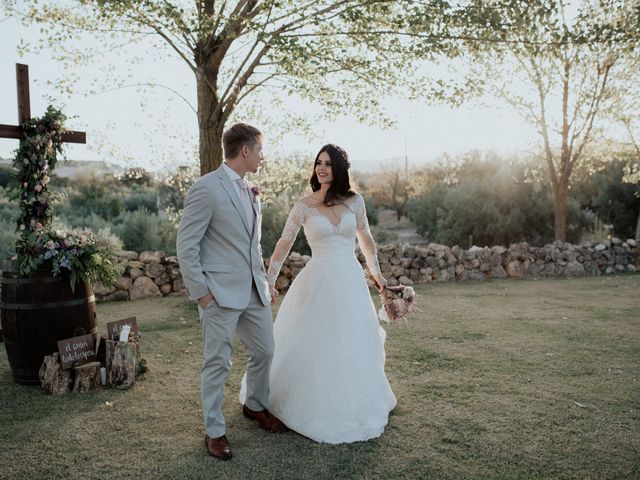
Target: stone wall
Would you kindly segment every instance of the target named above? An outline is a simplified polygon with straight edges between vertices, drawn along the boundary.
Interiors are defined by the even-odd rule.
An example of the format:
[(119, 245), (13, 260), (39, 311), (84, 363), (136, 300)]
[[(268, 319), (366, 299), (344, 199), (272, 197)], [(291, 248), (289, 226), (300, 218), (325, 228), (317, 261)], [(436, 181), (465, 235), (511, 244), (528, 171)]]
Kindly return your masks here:
[(140, 253), (129, 251), (121, 251), (116, 254), (116, 262), (118, 273), (118, 278), (115, 285), (110, 288), (99, 285), (94, 286), (94, 293), (99, 300), (106, 301), (131, 300), (172, 295), (185, 296), (184, 285), (176, 256), (166, 256), (162, 251), (144, 251)]
[[(378, 256), (382, 273), (390, 285), (424, 283), (447, 281), (483, 280), (492, 278), (523, 277), (581, 276), (637, 271), (640, 266), (639, 259), (640, 251), (632, 238), (624, 242), (616, 238), (599, 243), (580, 246), (559, 242), (540, 247), (529, 246), (526, 242), (513, 244), (508, 248), (503, 246), (485, 247), (473, 247), (467, 250), (456, 246), (450, 247), (432, 243), (426, 245), (386, 244), (378, 247)], [(276, 285), (280, 289), (286, 289), (296, 275), (311, 258), (293, 252), (284, 263)], [(358, 260), (364, 266), (364, 255), (357, 251)]]
[[(431, 243), (426, 245), (390, 244), (378, 246), (378, 255), (382, 272), (390, 285), (472, 280), (513, 277), (593, 276), (612, 273), (633, 272), (640, 268), (640, 249), (634, 240), (623, 241), (615, 238), (599, 243), (579, 246), (558, 242), (541, 247), (534, 247), (524, 243), (513, 244), (507, 248), (502, 246), (486, 247), (473, 247), (467, 250), (456, 246), (450, 247)], [(123, 251), (117, 254), (116, 260), (119, 276), (115, 286), (109, 289), (97, 284), (94, 289), (96, 296), (103, 301), (136, 299), (172, 295), (185, 295), (184, 286), (176, 256), (165, 256), (163, 252), (137, 252)], [(281, 290), (286, 290), (293, 279), (311, 258), (294, 252), (285, 260), (276, 285)], [(364, 267), (364, 258), (361, 252), (355, 251), (358, 259)]]

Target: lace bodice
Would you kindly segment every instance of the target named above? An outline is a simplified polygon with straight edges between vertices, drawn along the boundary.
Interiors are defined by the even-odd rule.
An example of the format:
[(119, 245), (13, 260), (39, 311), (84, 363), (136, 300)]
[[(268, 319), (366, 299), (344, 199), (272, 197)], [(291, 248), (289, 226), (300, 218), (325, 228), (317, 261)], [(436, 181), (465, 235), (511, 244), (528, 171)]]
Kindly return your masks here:
[(365, 257), (367, 265), (372, 274), (379, 275), (380, 271), (374, 242), (370, 232), (363, 197), (357, 194), (344, 202), (347, 210), (343, 212), (337, 223), (328, 216), (317, 209), (309, 206), (302, 200), (297, 201), (289, 215), (281, 236), (272, 255), (267, 274), (267, 279), (270, 285), (274, 285), (284, 260), (288, 254), (301, 226), (304, 226), (304, 231), (314, 257), (321, 256), (353, 255), (354, 251), (356, 238)]

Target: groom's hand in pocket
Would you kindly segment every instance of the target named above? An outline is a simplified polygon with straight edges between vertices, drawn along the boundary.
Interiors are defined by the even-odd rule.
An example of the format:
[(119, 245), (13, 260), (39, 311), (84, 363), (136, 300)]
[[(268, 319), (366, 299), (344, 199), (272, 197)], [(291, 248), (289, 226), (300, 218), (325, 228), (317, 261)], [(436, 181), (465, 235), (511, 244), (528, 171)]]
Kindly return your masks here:
[(202, 297), (201, 297), (197, 300), (200, 306), (204, 309), (206, 309), (206, 308), (214, 298), (213, 294), (210, 291), (208, 294)]

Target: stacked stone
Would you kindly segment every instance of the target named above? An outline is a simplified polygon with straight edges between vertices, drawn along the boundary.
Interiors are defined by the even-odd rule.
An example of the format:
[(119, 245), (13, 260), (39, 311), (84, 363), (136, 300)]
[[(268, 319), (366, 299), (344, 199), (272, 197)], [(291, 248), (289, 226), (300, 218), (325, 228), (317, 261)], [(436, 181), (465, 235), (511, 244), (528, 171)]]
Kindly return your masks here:
[[(596, 275), (626, 272), (635, 272), (640, 265), (640, 251), (635, 240), (631, 239), (624, 242), (616, 238), (602, 242), (580, 246), (559, 242), (540, 247), (534, 247), (525, 242), (513, 244), (508, 248), (503, 246), (485, 247), (472, 246), (468, 251), (457, 246), (450, 247), (433, 243), (425, 245), (389, 244), (378, 246), (378, 257), (382, 273), (390, 285), (454, 281), (480, 280), (511, 277), (540, 277)], [(297, 273), (308, 261), (310, 257), (292, 253), (284, 263), (276, 285), (280, 289), (287, 288)], [(366, 266), (363, 254), (356, 250), (356, 255), (362, 266)]]
[[(382, 273), (391, 285), (454, 281), (481, 280), (496, 278), (521, 277), (590, 276), (626, 272), (635, 272), (640, 266), (640, 251), (635, 240), (613, 239), (588, 245), (578, 246), (562, 242), (557, 242), (540, 247), (534, 247), (525, 242), (513, 244), (507, 248), (503, 246), (485, 247), (472, 246), (468, 251), (457, 246), (450, 247), (433, 243), (424, 245), (386, 244), (378, 247), (378, 256)], [(144, 251), (139, 254), (130, 250), (117, 253), (116, 260), (119, 276), (114, 287), (95, 286), (94, 291), (99, 300), (105, 301), (137, 299), (173, 295), (185, 295), (184, 284), (176, 256), (166, 257), (162, 251)], [(286, 290), (300, 271), (310, 261), (310, 256), (292, 252), (283, 264), (276, 286), (279, 290)], [(357, 249), (356, 255), (362, 266), (366, 266), (363, 254)]]
[(171, 295), (184, 295), (184, 285), (176, 256), (165, 256), (164, 252), (158, 251), (144, 251), (139, 253), (132, 251), (121, 251), (116, 254), (115, 260), (117, 267), (118, 277), (114, 286), (109, 289), (99, 284), (94, 287), (94, 292), (99, 300), (106, 301), (130, 300)]

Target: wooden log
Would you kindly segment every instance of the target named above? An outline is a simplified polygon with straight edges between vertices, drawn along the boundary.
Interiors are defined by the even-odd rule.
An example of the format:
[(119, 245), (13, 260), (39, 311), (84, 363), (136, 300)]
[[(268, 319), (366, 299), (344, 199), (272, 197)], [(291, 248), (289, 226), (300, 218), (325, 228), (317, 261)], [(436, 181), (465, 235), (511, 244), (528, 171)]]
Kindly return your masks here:
[(59, 353), (55, 352), (54, 354), (45, 356), (41, 367), (39, 371), (39, 375), (41, 386), (46, 393), (57, 395), (63, 395), (69, 391), (73, 382), (72, 378), (72, 374), (70, 370), (63, 370), (59, 358)]
[(74, 374), (73, 393), (79, 393), (97, 390), (101, 387), (100, 378), (100, 372), (101, 362), (90, 362), (73, 368)]
[(134, 343), (106, 340), (106, 358), (107, 380), (108, 384), (119, 389), (129, 389), (135, 382), (137, 349)]

